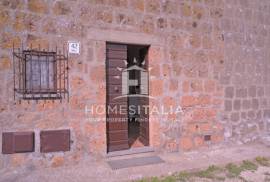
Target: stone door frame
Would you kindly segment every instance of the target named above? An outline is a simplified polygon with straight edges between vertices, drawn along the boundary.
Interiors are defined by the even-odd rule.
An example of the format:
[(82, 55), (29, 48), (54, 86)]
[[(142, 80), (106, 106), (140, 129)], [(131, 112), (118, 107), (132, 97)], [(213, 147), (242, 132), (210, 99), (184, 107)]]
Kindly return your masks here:
[[(165, 39), (159, 36), (152, 35), (143, 33), (139, 33), (123, 31), (109, 30), (102, 30), (93, 28), (88, 31), (87, 35), (87, 39), (94, 41), (97, 41), (102, 44), (103, 52), (102, 50), (103, 55), (103, 59), (104, 65), (106, 60), (106, 42), (110, 42), (126, 44), (147, 45), (150, 45), (149, 50), (149, 69), (152, 65), (160, 63), (164, 59), (165, 51)], [(160, 138), (159, 121), (157, 121), (157, 117), (149, 114), (149, 146), (155, 148), (160, 148)], [(151, 88), (151, 77), (151, 73), (149, 76), (149, 88)], [(107, 148), (107, 139), (105, 139), (104, 147)], [(152, 105), (150, 101), (149, 105), (150, 109)], [(151, 89), (149, 94), (151, 97)], [(106, 88), (104, 88), (105, 92), (106, 94)], [(104, 71), (104, 75), (105, 73), (107, 71)], [(104, 117), (106, 118), (106, 113)], [(106, 85), (106, 83), (103, 84)]]

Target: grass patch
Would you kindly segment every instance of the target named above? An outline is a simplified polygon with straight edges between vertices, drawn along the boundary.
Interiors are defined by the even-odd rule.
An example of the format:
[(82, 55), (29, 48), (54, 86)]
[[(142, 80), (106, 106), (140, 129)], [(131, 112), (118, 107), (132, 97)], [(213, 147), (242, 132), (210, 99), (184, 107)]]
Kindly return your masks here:
[(176, 179), (177, 180), (181, 182), (185, 182), (189, 180), (190, 178), (191, 176), (192, 178), (192, 174), (188, 172), (184, 171), (181, 172), (175, 175)]
[(222, 171), (222, 169), (216, 166), (212, 165), (213, 166), (209, 166), (206, 170), (199, 171), (194, 174), (196, 176), (201, 178), (205, 178), (214, 179), (216, 178), (216, 174), (221, 171)]
[(270, 166), (269, 164), (269, 160), (267, 158), (263, 157), (259, 157), (261, 156), (255, 158), (255, 159), (258, 164), (264, 166)]
[[(270, 163), (268, 159), (264, 157), (256, 157), (254, 161), (255, 162), (253, 162), (246, 160), (242, 161), (242, 163), (237, 165), (238, 164), (230, 163), (228, 164), (224, 167), (220, 167), (213, 165), (208, 167), (207, 169), (194, 172), (190, 172), (184, 171), (170, 175), (171, 176), (159, 177), (146, 178), (136, 181), (139, 182), (187, 182), (193, 179), (194, 178), (204, 178), (211, 179), (217, 181), (224, 181), (226, 178), (226, 176), (230, 178), (236, 178), (241, 179), (241, 175), (240, 177), (241, 172), (246, 171), (255, 171), (258, 169), (258, 165), (266, 166), (270, 166)], [(265, 175), (270, 177), (270, 173), (265, 174)], [(243, 178), (242, 181), (246, 181)]]
[(246, 160), (244, 160), (240, 166), (239, 166), (235, 164), (230, 163), (225, 166), (225, 169), (226, 167), (228, 173), (227, 174), (228, 177), (238, 177), (241, 173), (242, 172), (248, 170), (253, 171), (257, 170), (258, 166), (250, 161)]
[(137, 182), (160, 182), (160, 179), (157, 177), (153, 177), (149, 178), (144, 178), (140, 180), (135, 181)]
[(246, 170), (256, 171), (258, 167), (256, 164), (250, 161), (246, 160), (245, 160), (241, 163), (243, 164), (239, 167), (241, 167), (243, 171)]
[(242, 169), (235, 164), (230, 163), (226, 165), (225, 168), (226, 168), (228, 172), (227, 176), (230, 177), (238, 177), (242, 171)]
[(160, 181), (162, 182), (176, 182), (176, 178), (173, 176), (169, 176), (165, 177), (165, 178)]

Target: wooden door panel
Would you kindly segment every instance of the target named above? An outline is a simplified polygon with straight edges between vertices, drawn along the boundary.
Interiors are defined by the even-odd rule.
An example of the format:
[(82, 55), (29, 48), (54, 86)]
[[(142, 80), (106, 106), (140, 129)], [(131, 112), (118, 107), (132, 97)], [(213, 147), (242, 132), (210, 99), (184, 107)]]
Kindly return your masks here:
[(108, 152), (118, 151), (121, 150), (125, 150), (129, 148), (128, 144), (127, 146), (128, 140), (124, 140), (122, 141), (114, 141), (110, 142), (108, 149)]
[(109, 50), (113, 50), (116, 51), (114, 50), (123, 51), (127, 51), (127, 45), (122, 44), (108, 43), (106, 46), (107, 51)]
[(107, 55), (109, 59), (126, 59), (127, 57), (127, 51), (125, 50), (114, 50), (108, 49), (107, 51)]
[[(111, 107), (115, 106), (119, 107), (121, 106), (127, 108), (127, 99), (126, 97), (118, 99), (114, 99), (117, 97), (122, 96), (122, 69), (126, 69), (127, 51), (127, 45), (108, 43), (106, 47), (107, 52), (106, 55), (106, 73), (107, 83), (106, 81), (107, 87), (107, 107)], [(107, 148), (108, 152), (126, 149), (128, 149), (128, 118), (127, 113), (123, 114), (119, 114), (119, 109), (118, 107), (116, 113), (112, 112), (107, 108)]]
[[(109, 75), (107, 82), (108, 80), (108, 84), (109, 86), (114, 85), (121, 85), (122, 83), (122, 77), (118, 75)], [(120, 91), (121, 93), (121, 90)]]
[(127, 97), (119, 97), (123, 95), (120, 94), (110, 94), (107, 99), (109, 103), (120, 103), (128, 105), (126, 104), (127, 102)]
[(110, 121), (106, 124), (108, 124), (108, 129), (111, 131), (124, 130), (128, 127), (128, 123), (125, 121), (118, 121), (116, 122)]
[(112, 85), (108, 85), (109, 88), (108, 92), (109, 90), (109, 94), (118, 94), (122, 92), (122, 85), (116, 85), (110, 84)]
[(115, 76), (120, 75), (121, 77), (122, 71), (124, 68), (112, 68), (108, 67), (107, 70), (108, 68), (108, 74), (111, 75)]
[(108, 68), (126, 68), (126, 60), (124, 59), (109, 59), (108, 64)]
[(108, 139), (111, 141), (120, 141), (124, 140), (123, 141), (127, 140), (128, 136), (128, 134), (127, 130), (116, 130), (112, 131), (109, 131), (108, 134)]

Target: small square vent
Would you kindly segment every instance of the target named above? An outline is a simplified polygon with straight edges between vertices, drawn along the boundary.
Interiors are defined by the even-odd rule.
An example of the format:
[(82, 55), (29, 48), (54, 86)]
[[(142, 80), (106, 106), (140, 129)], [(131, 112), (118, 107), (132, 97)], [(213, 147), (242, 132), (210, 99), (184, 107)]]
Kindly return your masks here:
[(204, 137), (204, 141), (211, 141), (211, 135), (205, 135)]

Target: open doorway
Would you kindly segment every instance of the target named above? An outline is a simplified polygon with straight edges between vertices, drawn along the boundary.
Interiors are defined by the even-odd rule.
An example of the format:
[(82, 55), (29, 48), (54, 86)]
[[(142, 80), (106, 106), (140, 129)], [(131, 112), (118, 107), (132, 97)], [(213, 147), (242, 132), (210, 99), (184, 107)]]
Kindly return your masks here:
[(146, 83), (144, 81), (143, 72), (148, 70), (148, 60), (147, 58), (148, 46), (136, 45), (127, 45), (127, 58), (128, 63), (127, 67), (132, 69), (128, 73), (128, 78), (129, 82), (128, 84), (130, 97), (128, 97), (128, 139), (130, 148), (141, 147), (148, 145), (148, 142), (144, 142), (142, 134), (144, 125), (146, 117), (144, 117), (149, 115), (142, 110), (146, 105), (148, 106), (148, 78)]
[[(108, 152), (121, 150), (138, 147), (149, 146), (149, 120), (147, 106), (149, 105), (148, 94), (148, 50), (149, 46), (111, 43), (107, 43), (106, 48), (106, 73), (107, 93), (106, 97), (107, 111), (107, 144)], [(112, 113), (108, 111), (108, 107), (112, 107), (119, 106), (119, 108), (126, 108), (126, 113)]]

